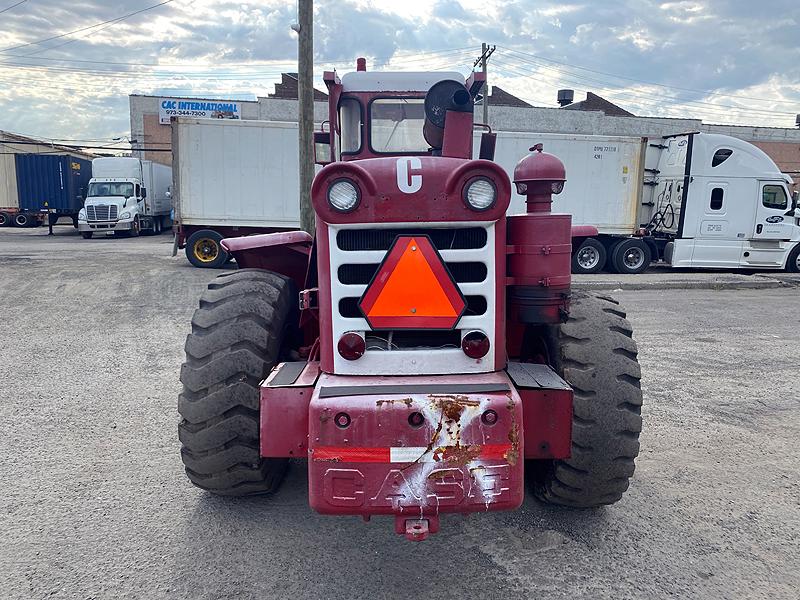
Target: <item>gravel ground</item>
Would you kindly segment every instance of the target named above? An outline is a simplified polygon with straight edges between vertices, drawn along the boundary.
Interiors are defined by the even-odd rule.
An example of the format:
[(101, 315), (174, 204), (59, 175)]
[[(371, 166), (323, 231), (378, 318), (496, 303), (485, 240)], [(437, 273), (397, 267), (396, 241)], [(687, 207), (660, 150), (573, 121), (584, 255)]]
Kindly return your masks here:
[(546, 598), (748, 598), (797, 599), (800, 586), (799, 386), (797, 378), (800, 302), (798, 289), (625, 291), (615, 294), (628, 308), (640, 349), (645, 399), (642, 451), (630, 492), (617, 505), (592, 512), (545, 507), (529, 497), (519, 512), (442, 518), (442, 532), (417, 545), (393, 534), (391, 520), (323, 517), (307, 508), (304, 463), (295, 463), (281, 492), (272, 498), (218, 499), (193, 488), (184, 476), (178, 452), (176, 403), (182, 346), (198, 296), (215, 273), (191, 268), (183, 256), (170, 257), (171, 237), (83, 241), (69, 227), (57, 227), (54, 238), (39, 230), (0, 230), (0, 312), (3, 316), (0, 381), (0, 453), (3, 457), (0, 508), (0, 598), (387, 598), (391, 597)]

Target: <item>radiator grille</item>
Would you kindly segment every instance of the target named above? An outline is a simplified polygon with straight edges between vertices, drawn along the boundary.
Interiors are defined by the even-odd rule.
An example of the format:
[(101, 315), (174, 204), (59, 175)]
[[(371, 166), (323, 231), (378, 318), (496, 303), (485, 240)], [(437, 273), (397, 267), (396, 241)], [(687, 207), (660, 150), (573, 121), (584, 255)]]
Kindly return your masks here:
[[(366, 228), (330, 226), (329, 244), (333, 356), (335, 372), (339, 374), (376, 374), (383, 375), (488, 372), (494, 368), (494, 350), (482, 362), (469, 359), (460, 348), (461, 339), (466, 331), (481, 330), (494, 341), (495, 331), (496, 280), (495, 273), (495, 231), (492, 223), (467, 223), (438, 226), (428, 223)], [(467, 304), (466, 309), (453, 330), (372, 330), (357, 305), (396, 238), (400, 236), (428, 236), (460, 290)], [(359, 361), (347, 361), (339, 356), (335, 349), (336, 342), (348, 331), (359, 332), (367, 340), (367, 351)]]
[[(456, 282), (457, 283), (483, 282), (487, 276), (487, 268), (486, 264), (478, 262), (446, 262), (446, 266)], [(349, 264), (341, 265), (338, 270), (338, 278), (341, 283), (350, 285), (357, 284), (368, 284), (372, 279), (379, 267), (379, 263), (373, 263), (369, 264)]]
[(473, 227), (469, 228), (437, 229), (433, 228), (405, 229), (376, 229), (372, 230), (358, 229), (352, 229), (342, 230), (337, 233), (337, 245), (340, 250), (349, 251), (363, 251), (388, 250), (398, 235), (426, 235), (430, 237), (433, 244), (437, 250), (477, 249), (485, 247), (487, 240), (487, 231), (483, 228)]
[(90, 205), (86, 207), (87, 217), (88, 221), (109, 221), (118, 219), (118, 209), (116, 205), (107, 205), (102, 204), (98, 205)]

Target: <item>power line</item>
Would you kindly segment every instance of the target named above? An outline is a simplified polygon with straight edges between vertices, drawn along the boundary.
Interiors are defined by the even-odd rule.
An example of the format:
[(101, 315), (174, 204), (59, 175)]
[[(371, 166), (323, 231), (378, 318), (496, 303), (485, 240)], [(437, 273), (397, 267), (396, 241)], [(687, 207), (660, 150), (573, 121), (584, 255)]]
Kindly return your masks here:
[[(658, 106), (665, 103), (679, 105), (695, 104), (706, 108), (695, 109), (707, 112), (728, 113), (725, 109), (733, 109), (745, 113), (750, 113), (756, 115), (768, 115), (793, 116), (794, 114), (789, 112), (770, 110), (763, 108), (749, 108), (742, 106), (728, 105), (702, 101), (685, 99), (677, 97), (672, 98), (640, 91), (630, 90), (626, 92), (611, 90), (611, 94), (631, 98), (636, 102), (652, 104)], [(521, 62), (531, 64), (538, 68), (558, 73), (562, 79), (582, 84), (589, 83), (607, 89), (608, 82), (566, 72), (554, 67), (544, 66), (518, 58)], [(518, 68), (526, 69), (526, 67), (517, 65)], [(507, 67), (509, 63), (501, 62)], [(650, 97), (652, 100), (645, 99)]]
[(127, 14), (122, 16), (68, 32), (31, 42), (9, 47), (4, 49), (0, 49), (0, 53), (3, 53), (21, 48), (35, 45), (61, 38), (109, 24), (114, 24), (131, 17), (148, 11), (173, 2), (176, 0), (165, 0), (159, 3)]
[[(398, 53), (384, 57), (370, 56), (372, 60), (380, 61), (403, 60), (407, 62), (413, 62), (428, 61), (430, 56), (440, 58), (449, 55), (462, 55), (471, 49), (466, 47), (461, 48), (424, 51), (426, 52)], [(136, 67), (174, 67), (183, 68), (196, 66), (196, 63), (135, 63), (66, 58), (44, 57), (35, 56), (32, 60), (76, 63)], [(278, 61), (254, 61), (245, 63), (228, 63), (200, 65), (202, 67), (244, 67), (257, 68), (274, 65), (286, 65), (288, 69), (296, 67), (296, 63), (291, 61), (282, 62)], [(28, 55), (10, 55), (0, 61), (0, 65), (7, 65), (19, 67), (31, 67), (52, 68), (44, 65), (10, 62), (6, 59), (24, 58)], [(351, 60), (353, 57), (317, 57), (315, 62), (338, 64), (346, 60)], [(82, 70), (77, 68), (63, 65), (53, 67), (72, 68), (77, 71)]]
[(646, 85), (650, 85), (675, 90), (686, 91), (708, 95), (718, 95), (732, 98), (765, 102), (776, 102), (796, 105), (797, 103), (792, 101), (776, 100), (729, 94), (716, 91), (682, 87), (669, 85), (638, 79), (616, 74), (567, 63), (521, 51), (511, 48), (501, 46), (501, 48), (510, 52), (537, 60), (560, 65), (566, 67), (585, 71), (597, 74), (609, 76)]
[(28, 1), (26, 0), (22, 0), (4, 9), (0, 10), (0, 14), (9, 11), (18, 6)]

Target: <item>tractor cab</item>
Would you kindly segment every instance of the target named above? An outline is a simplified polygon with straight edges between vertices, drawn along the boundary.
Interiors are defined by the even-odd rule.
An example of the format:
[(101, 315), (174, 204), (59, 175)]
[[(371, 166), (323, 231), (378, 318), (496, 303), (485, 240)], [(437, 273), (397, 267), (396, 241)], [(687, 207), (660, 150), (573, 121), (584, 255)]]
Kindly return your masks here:
[[(457, 155), (461, 158), (472, 158), (471, 138), (474, 98), (484, 82), (483, 73), (474, 73), (465, 81), (459, 72), (367, 72), (364, 59), (359, 59), (359, 70), (346, 74), (340, 79), (335, 72), (325, 72), (324, 77), (330, 99), (327, 131), (315, 133), (316, 160), (321, 165), (338, 160), (347, 161), (402, 155), (408, 156)], [(469, 143), (443, 150), (443, 128), (446, 111), (463, 113), (461, 128), (469, 133)]]

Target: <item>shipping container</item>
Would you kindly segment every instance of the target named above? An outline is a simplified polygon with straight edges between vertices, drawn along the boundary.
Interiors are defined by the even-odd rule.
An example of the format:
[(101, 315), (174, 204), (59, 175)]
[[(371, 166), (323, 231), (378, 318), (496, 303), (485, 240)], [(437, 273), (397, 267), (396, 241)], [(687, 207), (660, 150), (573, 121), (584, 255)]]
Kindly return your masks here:
[(41, 155), (19, 154), (15, 156), (19, 204), (20, 211), (56, 213), (66, 215), (77, 214), (82, 207), (91, 173), (91, 162), (77, 157), (63, 155)]
[[(554, 196), (553, 212), (572, 214), (572, 225), (595, 225), (601, 234), (616, 235), (630, 235), (639, 225), (642, 218), (641, 213), (646, 139), (639, 137), (625, 137), (497, 131), (495, 162), (502, 166), (512, 180), (515, 167), (520, 158), (528, 154), (534, 145), (541, 143), (545, 151), (558, 157), (566, 167), (567, 181), (562, 192)], [(514, 186), (508, 214), (525, 213), (525, 197), (518, 195)], [(475, 137), (475, 156), (477, 156), (480, 136)]]

